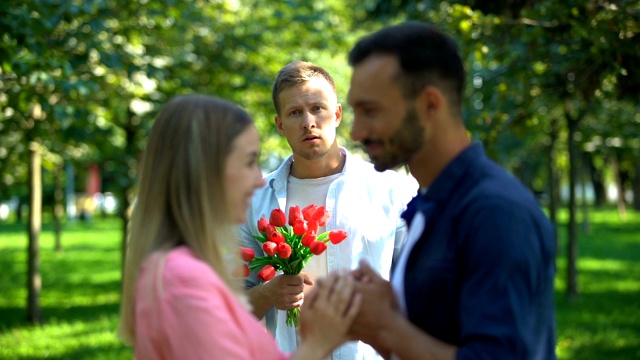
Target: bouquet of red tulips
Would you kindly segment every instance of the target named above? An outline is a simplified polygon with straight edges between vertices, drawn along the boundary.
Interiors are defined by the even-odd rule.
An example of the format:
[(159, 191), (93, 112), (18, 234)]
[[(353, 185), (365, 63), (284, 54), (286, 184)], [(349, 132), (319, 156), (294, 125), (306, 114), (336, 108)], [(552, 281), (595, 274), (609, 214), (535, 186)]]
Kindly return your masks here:
[[(326, 249), (329, 241), (334, 244), (338, 244), (348, 237), (345, 230), (333, 230), (317, 235), (320, 226), (325, 226), (330, 217), (324, 206), (318, 207), (312, 204), (302, 209), (298, 206), (290, 207), (289, 212), (288, 227), (285, 213), (280, 208), (272, 210), (269, 220), (263, 217), (259, 219), (257, 225), (261, 236), (254, 236), (262, 245), (263, 250), (266, 256), (255, 257), (254, 251), (249, 248), (241, 248), (241, 254), (244, 261), (249, 263), (245, 273), (257, 269), (261, 269), (257, 275), (258, 279), (266, 282), (275, 277), (277, 270), (289, 275), (299, 274), (313, 255), (321, 255)], [(295, 328), (299, 326), (300, 307), (287, 310), (286, 324)]]

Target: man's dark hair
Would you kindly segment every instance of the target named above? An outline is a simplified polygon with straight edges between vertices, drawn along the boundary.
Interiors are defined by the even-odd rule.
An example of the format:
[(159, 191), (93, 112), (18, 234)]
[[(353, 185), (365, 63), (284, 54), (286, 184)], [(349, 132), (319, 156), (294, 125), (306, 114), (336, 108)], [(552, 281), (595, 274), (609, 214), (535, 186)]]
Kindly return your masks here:
[(432, 85), (438, 87), (448, 98), (453, 107), (460, 109), (465, 80), (465, 73), (463, 64), (456, 45), (453, 39), (433, 26), (423, 23), (411, 21), (382, 29), (359, 40), (349, 54), (349, 63), (352, 67), (357, 65), (370, 56), (376, 54), (396, 55), (401, 71), (397, 76), (406, 99), (413, 99), (427, 86)]

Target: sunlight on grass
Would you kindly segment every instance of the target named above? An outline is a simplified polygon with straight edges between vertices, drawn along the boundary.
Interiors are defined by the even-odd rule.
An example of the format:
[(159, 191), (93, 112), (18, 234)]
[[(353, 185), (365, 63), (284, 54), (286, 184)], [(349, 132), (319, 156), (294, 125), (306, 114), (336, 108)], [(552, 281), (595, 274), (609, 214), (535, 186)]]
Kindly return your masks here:
[[(640, 265), (636, 262), (607, 259), (587, 258), (581, 258), (579, 262), (579, 270), (582, 275), (583, 292), (601, 292), (612, 291), (623, 292), (640, 292)], [(606, 281), (610, 277), (617, 277), (616, 274), (627, 273), (627, 279), (619, 279), (616, 281)]]
[(131, 359), (134, 353), (117, 339), (116, 333), (120, 296), (120, 275), (121, 263), (119, 221), (114, 218), (87, 223), (78, 222), (65, 225), (62, 241), (64, 250), (58, 254), (53, 249), (54, 237), (46, 226), (40, 238), (42, 287), (40, 300), (45, 326), (28, 326), (25, 321), (26, 281), (26, 236), (21, 228), (0, 228), (0, 266), (8, 270), (0, 273), (0, 324), (0, 358), (25, 359)]
[(560, 228), (561, 246), (557, 261), (558, 271), (555, 281), (556, 291), (557, 338), (557, 354), (559, 359), (640, 359), (640, 287), (640, 214), (630, 212), (625, 222), (620, 222), (616, 211), (607, 210), (590, 212), (591, 234), (580, 233), (578, 241), (579, 255), (577, 264), (579, 297), (566, 298), (566, 279), (567, 263), (565, 249), (566, 227)]
[(129, 349), (123, 349), (115, 333), (117, 325), (117, 316), (113, 315), (108, 317), (102, 317), (96, 320), (90, 321), (63, 322), (51, 321), (44, 327), (28, 327), (15, 329), (0, 336), (0, 358), (10, 357), (15, 358), (69, 358), (75, 356), (79, 358), (87, 358), (100, 349), (120, 349), (117, 353), (131, 357), (132, 353)]

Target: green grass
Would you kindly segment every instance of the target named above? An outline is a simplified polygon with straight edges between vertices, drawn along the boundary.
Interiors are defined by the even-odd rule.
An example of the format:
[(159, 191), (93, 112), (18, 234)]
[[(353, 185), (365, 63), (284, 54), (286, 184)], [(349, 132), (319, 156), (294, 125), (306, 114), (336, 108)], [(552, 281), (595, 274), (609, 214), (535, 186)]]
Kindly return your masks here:
[(134, 356), (132, 350), (122, 345), (115, 335), (119, 308), (120, 292), (120, 222), (114, 218), (87, 223), (78, 222), (65, 225), (62, 240), (64, 250), (58, 254), (54, 250), (54, 240), (51, 226), (45, 226), (40, 239), (41, 274), (42, 278), (41, 305), (45, 324), (41, 326), (29, 326), (26, 322), (26, 252), (27, 242), (25, 226), (0, 224), (0, 359), (130, 359)]
[[(66, 224), (63, 236), (64, 251), (60, 253), (53, 252), (53, 237), (50, 225), (46, 225), (40, 239), (42, 284), (41, 302), (45, 324), (41, 326), (29, 326), (26, 322), (26, 240), (25, 227), (0, 223), (0, 359), (132, 359), (132, 350), (122, 345), (115, 336), (117, 323), (120, 282), (120, 222), (114, 218), (86, 223)], [(590, 213), (591, 234), (580, 233), (578, 270), (580, 296), (569, 300), (565, 295), (566, 264), (565, 257), (565, 241), (561, 241), (556, 282), (556, 306), (558, 337), (557, 351), (559, 359), (627, 359), (640, 358), (640, 213), (629, 213), (625, 222), (620, 221), (615, 210), (598, 210)], [(564, 240), (565, 228), (562, 225), (560, 238)], [(561, 221), (566, 219), (566, 214), (562, 214)]]
[[(587, 233), (581, 230), (579, 239), (578, 284), (580, 296), (573, 298), (567, 298), (565, 289), (566, 277), (566, 240), (561, 241), (558, 259), (558, 274), (556, 278), (556, 307), (558, 334), (557, 354), (560, 359), (640, 359), (640, 213), (629, 212), (625, 222), (620, 220), (615, 209), (607, 211), (592, 211), (589, 216), (591, 232)], [(565, 239), (566, 227), (561, 229), (561, 239)]]

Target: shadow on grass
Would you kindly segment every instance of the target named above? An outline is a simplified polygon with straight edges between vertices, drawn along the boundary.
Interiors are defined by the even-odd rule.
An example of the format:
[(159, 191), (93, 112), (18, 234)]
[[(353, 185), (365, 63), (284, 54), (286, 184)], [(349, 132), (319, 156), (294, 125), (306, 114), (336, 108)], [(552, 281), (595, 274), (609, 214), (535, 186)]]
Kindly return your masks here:
[[(42, 306), (42, 312), (44, 324), (64, 322), (70, 323), (79, 322), (86, 322), (105, 317), (111, 316), (119, 312), (119, 303), (109, 303), (109, 304), (81, 306), (81, 305), (66, 307), (56, 307)], [(3, 319), (0, 323), (0, 333), (10, 331), (15, 328), (32, 326), (26, 320), (26, 307), (0, 307), (0, 319)]]
[[(119, 313), (120, 288), (121, 254), (117, 236), (117, 220), (107, 220), (102, 222), (74, 223), (65, 225), (63, 243), (64, 249), (60, 254), (41, 244), (40, 259), (40, 272), (42, 285), (40, 299), (43, 320), (45, 325), (52, 322), (84, 322)], [(26, 231), (23, 224), (1, 224), (0, 229), (0, 236), (5, 243), (0, 245), (0, 334), (16, 328), (30, 326), (26, 321), (27, 281), (27, 261), (26, 240), (22, 239), (22, 234)]]
[[(102, 346), (89, 345), (76, 348), (72, 351), (68, 351), (61, 355), (49, 355), (45, 358), (55, 360), (82, 360), (86, 359), (99, 360), (105, 359), (104, 360), (133, 358), (133, 352), (131, 349), (121, 346), (114, 345), (108, 346)], [(20, 360), (41, 360), (43, 357), (35, 356), (21, 356)]]
[[(84, 322), (119, 313), (120, 285), (120, 280), (96, 283), (90, 280), (82, 281), (82, 277), (76, 284), (65, 280), (61, 275), (52, 286), (45, 285), (41, 293), (41, 308), (43, 321), (45, 325), (52, 322)], [(26, 290), (19, 293), (24, 296), (23, 301), (15, 301), (8, 306), (0, 306), (0, 333), (19, 327), (31, 326), (26, 320), (27, 310), (26, 305)], [(18, 296), (15, 290), (6, 294), (9, 296)]]
[[(590, 360), (588, 359), (598, 360), (602, 359), (613, 360), (617, 359), (621, 360), (638, 359), (640, 358), (640, 348), (637, 343), (628, 345), (614, 346), (609, 343), (598, 342), (594, 342), (588, 345), (576, 347), (571, 358), (576, 359)], [(598, 353), (594, 354), (593, 348), (598, 348)], [(606, 355), (605, 357), (601, 357), (601, 355)]]
[[(635, 262), (604, 259), (600, 261), (603, 267), (579, 271), (580, 295), (568, 299), (565, 292), (556, 291), (556, 311), (558, 332), (558, 341), (560, 352), (564, 354), (563, 358), (572, 359), (635, 359), (640, 358), (640, 289), (637, 279), (640, 279), (640, 267)], [(596, 266), (600, 259), (593, 259)]]
[[(75, 232), (107, 230), (112, 231), (120, 231), (122, 221), (116, 217), (107, 217), (107, 218), (84, 221), (80, 220), (74, 221), (62, 221), (62, 235)], [(2, 234), (11, 235), (24, 235), (25, 239), (26, 239), (28, 232), (28, 225), (25, 223), (17, 223), (0, 223), (0, 239)], [(45, 221), (41, 227), (41, 234), (49, 233), (53, 233), (54, 229), (54, 224), (50, 221)]]

